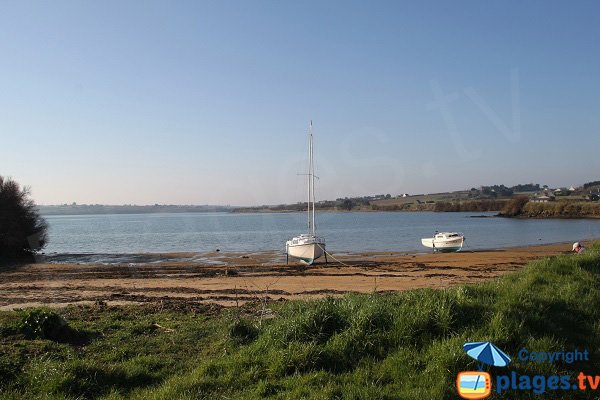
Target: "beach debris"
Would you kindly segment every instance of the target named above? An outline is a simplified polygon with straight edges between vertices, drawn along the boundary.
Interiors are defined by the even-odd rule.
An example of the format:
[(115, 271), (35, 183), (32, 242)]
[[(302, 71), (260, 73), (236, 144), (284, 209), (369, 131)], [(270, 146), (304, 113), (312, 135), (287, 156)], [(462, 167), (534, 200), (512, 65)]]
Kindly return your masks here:
[(175, 332), (175, 330), (170, 328), (165, 327), (157, 323), (152, 323), (151, 326), (151, 328), (156, 329), (160, 329), (164, 331), (165, 332)]
[(263, 320), (275, 318), (277, 315), (272, 309), (268, 308), (262, 308), (264, 309), (260, 309), (256, 310), (256, 316)]
[(107, 302), (102, 300), (96, 300), (94, 303), (95, 306), (100, 307), (105, 307), (107, 306)]

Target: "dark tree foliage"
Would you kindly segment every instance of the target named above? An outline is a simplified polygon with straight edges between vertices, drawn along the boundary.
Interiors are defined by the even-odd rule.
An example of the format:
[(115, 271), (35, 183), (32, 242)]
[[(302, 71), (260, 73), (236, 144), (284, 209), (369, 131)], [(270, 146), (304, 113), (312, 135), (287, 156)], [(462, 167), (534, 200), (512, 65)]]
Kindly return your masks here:
[(355, 205), (354, 203), (351, 199), (346, 199), (342, 202), (341, 207), (342, 209), (350, 211), (354, 206)]
[(502, 184), (503, 185), (483, 186), (481, 192), (485, 195), (491, 196), (494, 197), (501, 196), (508, 197), (512, 196), (513, 192), (513, 190), (509, 188)]
[(17, 257), (29, 254), (44, 247), (47, 240), (47, 225), (45, 221), (39, 214), (34, 202), (29, 197), (29, 190), (26, 188), (20, 188), (19, 184), (9, 179), (6, 179), (0, 176), (0, 258), (8, 258)]
[(539, 184), (535, 184), (531, 183), (529, 184), (519, 184), (511, 187), (511, 190), (513, 190), (513, 192), (533, 192), (540, 191), (541, 189)]
[(584, 184), (583, 187), (585, 189), (592, 188), (590, 187), (598, 186), (600, 185), (600, 181), (592, 181), (594, 182), (589, 182)]

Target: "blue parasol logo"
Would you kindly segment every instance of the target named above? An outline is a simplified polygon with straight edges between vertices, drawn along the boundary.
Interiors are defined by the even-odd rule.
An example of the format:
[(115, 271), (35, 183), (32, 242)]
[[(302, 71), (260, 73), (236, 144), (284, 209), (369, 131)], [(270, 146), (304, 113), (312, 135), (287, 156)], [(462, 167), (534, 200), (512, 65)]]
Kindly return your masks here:
[(464, 344), (463, 348), (469, 356), (480, 362), (480, 371), (483, 364), (500, 367), (505, 367), (510, 363), (511, 359), (509, 356), (491, 342), (469, 342)]

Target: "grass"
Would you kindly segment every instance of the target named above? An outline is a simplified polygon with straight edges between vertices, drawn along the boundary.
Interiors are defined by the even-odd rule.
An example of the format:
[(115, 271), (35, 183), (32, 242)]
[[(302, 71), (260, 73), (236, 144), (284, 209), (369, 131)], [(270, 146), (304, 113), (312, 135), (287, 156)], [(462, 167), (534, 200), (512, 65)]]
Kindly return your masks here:
[[(443, 290), (416, 290), (393, 294), (350, 295), (316, 301), (294, 301), (270, 304), (275, 318), (260, 317), (259, 306), (249, 306), (211, 314), (137, 307), (112, 308), (104, 306), (70, 307), (59, 311), (68, 321), (73, 340), (59, 341), (27, 337), (20, 328), (25, 312), (0, 312), (0, 398), (15, 399), (43, 398), (140, 399), (263, 399), (457, 399), (455, 381), (458, 371), (478, 369), (476, 363), (462, 351), (463, 342), (490, 340), (514, 357), (509, 370), (522, 374), (570, 374), (574, 377), (580, 371), (600, 376), (600, 245), (596, 244), (585, 255), (548, 258), (532, 263), (522, 270), (482, 284), (462, 286)], [(542, 364), (518, 361), (515, 354), (523, 347), (536, 351), (586, 349), (590, 350), (590, 362), (576, 364)], [(599, 393), (556, 390), (546, 395), (555, 399), (597, 398)], [(526, 391), (508, 391), (503, 398), (543, 398)], [(504, 372), (497, 368), (491, 374)]]

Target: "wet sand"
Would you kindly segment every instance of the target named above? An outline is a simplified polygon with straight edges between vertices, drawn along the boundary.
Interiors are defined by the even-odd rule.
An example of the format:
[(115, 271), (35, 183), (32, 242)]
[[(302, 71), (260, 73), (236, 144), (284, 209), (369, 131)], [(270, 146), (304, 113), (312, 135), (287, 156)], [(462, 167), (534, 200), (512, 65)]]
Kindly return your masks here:
[(336, 258), (319, 259), (317, 264), (308, 267), (292, 261), (286, 265), (284, 256), (275, 252), (245, 254), (237, 253), (184, 253), (135, 255), (134, 262), (117, 262), (106, 265), (94, 262), (75, 263), (56, 257), (36, 263), (0, 268), (0, 310), (39, 306), (61, 307), (70, 304), (82, 304), (100, 302), (115, 305), (149, 303), (171, 307), (191, 307), (212, 304), (224, 306), (240, 305), (250, 301), (258, 302), (294, 299), (312, 299), (330, 295), (335, 296), (353, 292), (383, 292), (400, 291), (417, 288), (442, 288), (490, 279), (518, 269), (534, 259), (569, 253), (572, 244), (566, 243), (515, 248), (431, 254), (413, 254), (389, 252), (342, 254), (332, 254)]

